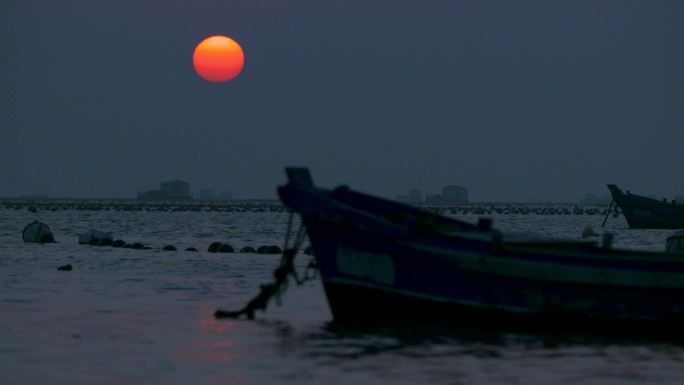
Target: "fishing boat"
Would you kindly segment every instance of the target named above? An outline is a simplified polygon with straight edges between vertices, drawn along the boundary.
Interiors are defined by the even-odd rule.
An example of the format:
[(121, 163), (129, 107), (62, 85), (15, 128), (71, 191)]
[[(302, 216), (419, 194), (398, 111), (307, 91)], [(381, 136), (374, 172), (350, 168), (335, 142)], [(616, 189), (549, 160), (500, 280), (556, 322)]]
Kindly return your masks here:
[[(604, 236), (603, 240), (559, 239), (524, 233), (508, 233), (497, 230), (487, 218), (471, 223), (359, 192), (343, 186), (330, 190), (314, 186), (308, 168), (287, 168), (288, 183), (278, 188), (281, 201), (301, 216), (301, 223), (307, 234), (334, 320), (344, 322), (381, 322), (397, 320), (447, 321), (496, 327), (518, 325), (537, 328), (616, 326), (658, 322), (684, 325), (684, 255), (679, 254), (613, 249), (610, 235)], [(253, 315), (254, 309), (264, 309), (269, 296), (277, 292), (292, 268), (291, 262), (299, 246), (287, 247), (281, 265), (275, 274), (276, 284), (262, 286), (262, 293), (239, 312), (217, 311), (216, 316)]]
[(668, 202), (633, 194), (628, 191), (625, 194), (616, 184), (608, 184), (607, 186), (611, 193), (612, 199), (608, 212), (610, 212), (614, 202), (624, 215), (629, 227), (635, 229), (679, 229), (684, 228), (684, 206), (676, 201)]

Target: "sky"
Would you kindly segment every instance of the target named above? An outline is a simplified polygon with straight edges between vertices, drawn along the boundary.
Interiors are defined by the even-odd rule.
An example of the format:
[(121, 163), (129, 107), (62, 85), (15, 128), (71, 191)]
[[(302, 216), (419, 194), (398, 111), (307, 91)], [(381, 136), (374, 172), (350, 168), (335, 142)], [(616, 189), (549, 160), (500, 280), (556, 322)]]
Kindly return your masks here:
[[(418, 188), (423, 194), (438, 194), (444, 186), (457, 184), (468, 188), (471, 202), (578, 202), (585, 194), (608, 195), (606, 184), (613, 183), (634, 193), (669, 198), (684, 192), (684, 0), (629, 1), (583, 0), (570, 1), (318, 0), (202, 0), (4, 0), (0, 5), (0, 197), (46, 194), (52, 197), (97, 198), (135, 198), (140, 191), (158, 189), (161, 182), (176, 179), (187, 181), (196, 196), (201, 189), (228, 190), (237, 199), (276, 199), (276, 187), (285, 182), (285, 166), (309, 167), (316, 185), (327, 188), (345, 184), (356, 190), (392, 199)], [(242, 46), (246, 58), (242, 73), (227, 83), (210, 83), (197, 76), (192, 65), (193, 50), (202, 39), (215, 34), (230, 36)]]

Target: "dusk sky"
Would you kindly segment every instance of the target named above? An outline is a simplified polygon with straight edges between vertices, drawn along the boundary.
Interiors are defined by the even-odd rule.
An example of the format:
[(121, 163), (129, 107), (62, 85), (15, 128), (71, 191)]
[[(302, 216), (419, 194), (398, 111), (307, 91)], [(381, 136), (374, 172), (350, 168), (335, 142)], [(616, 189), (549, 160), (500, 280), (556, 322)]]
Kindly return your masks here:
[[(438, 194), (445, 185), (458, 184), (467, 187), (472, 201), (578, 201), (585, 193), (608, 194), (607, 182), (636, 193), (670, 198), (684, 191), (684, 0), (625, 1), (399, 1), (115, 0), (4, 0), (0, 6), (0, 27), (2, 47), (0, 102), (0, 198), (43, 193), (53, 197), (135, 198), (139, 191), (158, 189), (160, 182), (177, 178), (188, 182), (196, 196), (201, 189), (229, 190), (235, 198), (276, 198), (276, 187), (285, 181), (285, 166), (309, 166), (316, 184), (331, 188), (344, 183), (357, 190), (391, 198), (417, 188), (424, 194)], [(197, 76), (192, 65), (193, 48), (204, 38), (217, 34), (229, 36), (241, 45), (246, 56), (242, 74), (225, 83), (210, 83)]]

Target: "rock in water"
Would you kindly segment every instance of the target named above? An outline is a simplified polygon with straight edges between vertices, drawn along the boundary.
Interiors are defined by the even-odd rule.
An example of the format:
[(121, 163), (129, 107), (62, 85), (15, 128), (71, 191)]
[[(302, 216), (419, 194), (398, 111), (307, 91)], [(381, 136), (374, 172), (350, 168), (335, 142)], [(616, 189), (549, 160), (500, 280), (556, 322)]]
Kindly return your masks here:
[(79, 244), (100, 245), (112, 245), (113, 237), (109, 234), (105, 232), (97, 230), (89, 230), (79, 236)]
[(209, 252), (217, 252), (219, 248), (222, 244), (221, 242), (214, 242), (210, 244), (207, 250)]
[(55, 242), (53, 235), (48, 225), (42, 222), (35, 221), (25, 227), (22, 233), (23, 242), (42, 243), (50, 243)]
[(125, 241), (121, 240), (122, 239), (118, 239), (114, 241), (113, 240), (112, 247), (122, 247), (126, 244)]
[(218, 249), (217, 252), (222, 253), (232, 253), (234, 252), (234, 248), (229, 244), (221, 244)]

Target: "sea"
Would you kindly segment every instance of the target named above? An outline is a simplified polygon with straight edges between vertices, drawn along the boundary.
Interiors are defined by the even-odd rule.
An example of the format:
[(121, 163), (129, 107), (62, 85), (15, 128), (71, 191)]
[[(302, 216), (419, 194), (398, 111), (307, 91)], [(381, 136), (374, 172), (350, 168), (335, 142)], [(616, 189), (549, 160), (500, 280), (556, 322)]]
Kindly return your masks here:
[[(191, 208), (155, 205), (134, 207), (114, 201), (94, 204), (66, 203), (37, 204), (16, 202), (0, 205), (0, 385), (239, 384), (507, 384), (616, 384), (684, 384), (684, 347), (680, 340), (573, 335), (544, 335), (464, 328), (456, 324), (339, 325), (333, 321), (319, 278), (298, 285), (294, 283), (263, 312), (257, 311), (254, 319), (216, 319), (215, 310), (239, 310), (259, 292), (260, 285), (271, 282), (281, 255), (239, 252), (243, 247), (284, 246), (291, 214), (277, 203), (236, 202), (229, 205), (196, 205)], [(531, 232), (566, 238), (581, 238), (586, 226), (598, 234), (613, 233), (613, 247), (663, 251), (669, 230), (630, 230), (622, 216), (564, 206), (530, 210), (511, 208), (443, 211), (447, 215), (473, 222), (484, 216), (492, 219), (494, 227), (507, 231)], [(144, 249), (79, 244), (79, 236), (90, 230), (100, 230), (126, 242), (144, 244)], [(48, 224), (57, 242), (48, 244), (26, 243), (21, 239), (24, 227), (35, 220)], [(236, 253), (209, 252), (209, 246), (215, 242), (232, 245)], [(300, 252), (295, 262), (302, 272), (312, 256)]]

